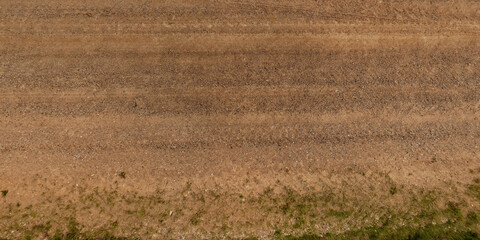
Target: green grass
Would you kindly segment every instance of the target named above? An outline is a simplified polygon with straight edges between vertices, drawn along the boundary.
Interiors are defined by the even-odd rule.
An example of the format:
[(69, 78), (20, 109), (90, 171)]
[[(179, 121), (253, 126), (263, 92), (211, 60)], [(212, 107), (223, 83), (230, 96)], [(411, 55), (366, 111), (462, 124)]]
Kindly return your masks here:
[(351, 215), (353, 211), (338, 211), (330, 209), (327, 214), (327, 216), (330, 216), (340, 218), (346, 218)]
[(473, 184), (468, 185), (468, 187), (467, 187), (471, 195), (480, 200), (480, 179), (475, 179)]
[(204, 213), (205, 212), (201, 210), (197, 212), (190, 218), (190, 223), (195, 226), (196, 224), (197, 226), (200, 222), (200, 219), (201, 217)]
[[(278, 229), (273, 235), (273, 239), (280, 240), (315, 240), (319, 239), (332, 240), (368, 239), (389, 240), (429, 240), (433, 239), (444, 240), (480, 240), (478, 233), (461, 225), (449, 223), (434, 225), (430, 224), (422, 227), (413, 227), (407, 226), (396, 228), (388, 225), (384, 226), (372, 226), (337, 234), (327, 234), (323, 236), (308, 233), (300, 236), (285, 235)], [(75, 239), (86, 240), (125, 240), (131, 238), (118, 237), (106, 230), (102, 230), (95, 232), (91, 232), (81, 233), (79, 225), (75, 221), (71, 221), (68, 226), (68, 231), (64, 233), (57, 231), (55, 235), (49, 238), (51, 240), (71, 240)], [(27, 234), (23, 239), (34, 239), (33, 235)]]
[[(104, 229), (93, 232), (82, 232), (80, 224), (76, 222), (72, 217), (68, 224), (67, 228), (67, 232), (64, 232), (57, 230), (54, 236), (51, 237), (50, 240), (125, 240), (130, 238), (118, 237), (113, 234), (108, 230)], [(118, 224), (118, 222), (114, 222), (111, 226), (113, 230)]]
[[(404, 208), (388, 207), (365, 203), (364, 205), (356, 204), (357, 198), (351, 198), (347, 195), (327, 190), (310, 194), (306, 194), (285, 186), (274, 189), (270, 187), (265, 189), (259, 196), (247, 196), (236, 194), (231, 196), (235, 201), (239, 201), (259, 210), (268, 213), (270, 218), (279, 217), (278, 221), (270, 222), (270, 226), (279, 229), (267, 238), (272, 239), (390, 239), (396, 240), (423, 239), (479, 239), (480, 216), (477, 208), (469, 205), (467, 201), (461, 199), (449, 197), (438, 191), (430, 190), (409, 191), (401, 186), (397, 187), (389, 183), (381, 195), (388, 198), (393, 195), (404, 197)], [(75, 221), (75, 212), (72, 217), (58, 221), (44, 222), (29, 228), (16, 227), (17, 231), (23, 231), (24, 239), (35, 239), (44, 236), (57, 240), (80, 239), (128, 239), (117, 235), (128, 232), (116, 221), (112, 221), (103, 229), (91, 231)], [(198, 229), (205, 227), (210, 219), (205, 203), (221, 197), (214, 192), (198, 193), (192, 190), (191, 182), (188, 182), (182, 192), (189, 191), (192, 201), (202, 203), (202, 207), (195, 209), (191, 208), (182, 213), (182, 207), (178, 205), (171, 205), (161, 211), (156, 217), (162, 225), (168, 218), (170, 209), (175, 209), (175, 215), (177, 219), (183, 215), (181, 219)], [(135, 194), (126, 213), (144, 218), (157, 212), (149, 208), (165, 201), (158, 201), (158, 196), (146, 198)], [(82, 196), (86, 203), (97, 202), (111, 206), (120, 201), (126, 201), (126, 197), (114, 192), (100, 191), (96, 187), (93, 193)], [(463, 185), (466, 196), (475, 201), (480, 193), (480, 179), (475, 179), (471, 184)], [(19, 216), (24, 216), (22, 220), (36, 217), (35, 209), (29, 204), (22, 212), (18, 212)], [(227, 225), (225, 219), (217, 225), (221, 227), (221, 233), (212, 233), (221, 236), (229, 236), (229, 229), (235, 229)], [(317, 224), (330, 226), (330, 233), (318, 234), (323, 233)], [(131, 205), (137, 201), (148, 204)], [(60, 227), (54, 224), (60, 222)], [(347, 225), (349, 230), (344, 232)], [(150, 236), (147, 231), (145, 236)]]
[(368, 227), (339, 234), (327, 234), (323, 237), (313, 234), (307, 234), (300, 236), (283, 235), (280, 231), (276, 231), (274, 235), (274, 239), (283, 240), (315, 240), (319, 239), (346, 240), (354, 239), (403, 240), (432, 240), (436, 239), (440, 240), (480, 240), (480, 236), (472, 230), (460, 225), (454, 225), (450, 223), (437, 225), (429, 225), (417, 228), (411, 227), (404, 227), (396, 228), (388, 226), (376, 226)]

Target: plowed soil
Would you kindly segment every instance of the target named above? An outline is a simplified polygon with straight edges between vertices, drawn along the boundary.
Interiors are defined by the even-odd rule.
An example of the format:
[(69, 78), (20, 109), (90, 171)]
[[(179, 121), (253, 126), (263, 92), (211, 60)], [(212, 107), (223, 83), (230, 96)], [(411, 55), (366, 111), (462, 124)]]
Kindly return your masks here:
[(473, 0), (432, 1), (420, 0), (275, 0), (181, 0), (76, 1), (72, 0), (0, 0), (0, 191), (0, 239), (39, 238), (101, 238), (110, 236), (147, 239), (247, 238), (273, 239), (289, 235), (341, 236), (370, 227), (409, 226), (416, 228), (455, 222), (478, 234), (480, 206), (480, 2)]

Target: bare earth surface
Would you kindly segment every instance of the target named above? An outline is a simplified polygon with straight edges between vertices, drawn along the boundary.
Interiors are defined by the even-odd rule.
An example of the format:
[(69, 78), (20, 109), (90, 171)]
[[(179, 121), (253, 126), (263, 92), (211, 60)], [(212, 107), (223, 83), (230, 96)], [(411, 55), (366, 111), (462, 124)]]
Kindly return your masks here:
[(432, 1), (422, 0), (289, 0), (179, 0), (76, 1), (72, 0), (2, 0), (0, 4), (0, 192), (0, 239), (104, 238), (113, 236), (144, 239), (253, 238), (268, 239), (309, 234), (320, 237), (389, 238), (385, 235), (361, 235), (371, 228), (389, 229), (394, 232), (409, 227), (421, 229), (441, 225), (478, 234), (480, 211), (480, 2), (473, 0)]

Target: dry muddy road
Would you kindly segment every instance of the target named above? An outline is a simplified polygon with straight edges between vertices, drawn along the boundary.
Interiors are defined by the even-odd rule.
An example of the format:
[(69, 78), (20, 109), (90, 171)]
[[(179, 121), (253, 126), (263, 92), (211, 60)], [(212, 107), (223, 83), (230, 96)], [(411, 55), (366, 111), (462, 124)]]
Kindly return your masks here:
[(426, 229), (430, 226), (443, 226), (473, 235), (479, 233), (480, 201), (480, 2), (475, 0), (430, 1), (422, 0), (291, 0), (210, 0), (132, 0), (116, 1), (0, 0), (0, 213), (0, 239), (100, 238), (117, 237), (148, 239), (248, 238), (271, 239), (305, 235), (338, 238), (375, 238), (366, 230), (378, 227), (383, 231), (377, 237), (405, 236), (411, 232), (394, 232), (398, 228)]

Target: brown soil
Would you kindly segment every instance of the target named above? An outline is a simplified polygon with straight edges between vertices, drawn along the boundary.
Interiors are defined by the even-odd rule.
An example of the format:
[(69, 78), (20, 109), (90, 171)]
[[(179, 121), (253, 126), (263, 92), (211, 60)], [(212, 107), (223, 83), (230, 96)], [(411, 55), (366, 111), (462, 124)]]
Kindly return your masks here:
[[(474, 181), (480, 177), (480, 2), (473, 0), (432, 1), (356, 0), (216, 0), (141, 0), (110, 1), (38, 0), (0, 1), (0, 191), (0, 238), (17, 239), (22, 237), (47, 238), (69, 231), (67, 225), (77, 224), (81, 232), (107, 231), (116, 236), (148, 239), (225, 237), (230, 238), (256, 237), (270, 239), (275, 231), (293, 235), (339, 233), (381, 224), (382, 219), (409, 213), (414, 216), (426, 208), (414, 199), (435, 195), (435, 208), (442, 209), (457, 203), (463, 215), (480, 211), (480, 191), (476, 194)], [(444, 223), (449, 217), (440, 215), (428, 223)], [(398, 225), (411, 224), (408, 217), (398, 217)]]

